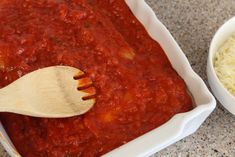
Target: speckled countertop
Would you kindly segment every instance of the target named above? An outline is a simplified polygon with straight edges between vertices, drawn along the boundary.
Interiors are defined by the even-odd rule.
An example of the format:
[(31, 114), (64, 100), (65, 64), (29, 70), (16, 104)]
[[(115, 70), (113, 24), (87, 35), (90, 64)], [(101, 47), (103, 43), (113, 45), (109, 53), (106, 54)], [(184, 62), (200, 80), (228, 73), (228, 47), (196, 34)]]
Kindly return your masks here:
[[(154, 10), (160, 20), (163, 22), (173, 35), (185, 53), (193, 68), (203, 79), (207, 84), (206, 69), (206, 63), (210, 41), (218, 27), (223, 24), (226, 20), (235, 15), (235, 0), (146, 0)], [(213, 113), (200, 128), (197, 132), (190, 136), (153, 155), (152, 157), (159, 157), (157, 156), (166, 157), (235, 157), (235, 116), (233, 116), (229, 113), (218, 103), (217, 109)], [(8, 157), (7, 153), (0, 146), (0, 157)]]

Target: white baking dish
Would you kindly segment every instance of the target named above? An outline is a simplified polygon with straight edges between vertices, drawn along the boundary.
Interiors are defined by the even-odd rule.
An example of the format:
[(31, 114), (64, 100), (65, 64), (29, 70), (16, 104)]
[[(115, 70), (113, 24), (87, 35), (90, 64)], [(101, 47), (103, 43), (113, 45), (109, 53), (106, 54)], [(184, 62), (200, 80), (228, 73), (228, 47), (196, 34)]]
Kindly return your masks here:
[[(163, 125), (151, 131), (120, 147), (115, 149), (109, 153), (108, 153), (103, 156), (107, 157), (122, 157), (126, 156), (131, 157), (141, 157), (150, 155), (162, 149), (191, 134), (196, 131), (203, 122), (209, 115), (214, 109), (216, 105), (216, 101), (205, 85), (201, 78), (193, 71), (187, 59), (182, 51), (178, 45), (164, 25), (158, 20), (154, 13), (144, 0), (126, 0), (126, 2), (134, 14), (144, 26), (148, 32), (151, 37), (157, 41), (161, 45), (169, 59), (173, 67), (184, 80), (186, 83), (191, 94), (194, 99), (195, 103), (195, 107), (192, 111), (175, 115), (173, 118)], [(15, 149), (10, 140), (2, 125), (0, 123), (0, 140), (2, 144), (8, 152), (12, 157), (18, 157), (20, 156)]]

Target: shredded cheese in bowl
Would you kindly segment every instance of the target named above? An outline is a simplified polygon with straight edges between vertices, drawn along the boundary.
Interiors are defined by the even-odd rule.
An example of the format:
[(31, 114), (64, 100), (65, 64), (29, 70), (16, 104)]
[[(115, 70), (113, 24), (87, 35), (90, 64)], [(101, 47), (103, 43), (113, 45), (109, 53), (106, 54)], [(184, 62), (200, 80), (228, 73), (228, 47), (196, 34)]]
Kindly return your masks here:
[(214, 63), (214, 67), (217, 75), (219, 79), (222, 83), (227, 89), (231, 94), (235, 96), (235, 34), (233, 34), (220, 48), (216, 54), (215, 56)]

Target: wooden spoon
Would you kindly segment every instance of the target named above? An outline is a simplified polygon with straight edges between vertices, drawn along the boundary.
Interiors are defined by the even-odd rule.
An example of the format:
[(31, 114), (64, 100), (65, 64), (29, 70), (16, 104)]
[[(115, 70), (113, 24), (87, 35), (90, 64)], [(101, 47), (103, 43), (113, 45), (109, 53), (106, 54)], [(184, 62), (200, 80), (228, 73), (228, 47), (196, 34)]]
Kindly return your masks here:
[(0, 89), (0, 112), (11, 112), (26, 115), (37, 117), (45, 117), (54, 118), (67, 117), (84, 114), (91, 108), (95, 102), (95, 98), (94, 97), (96, 93), (95, 89), (92, 85), (91, 79), (85, 76), (84, 72), (78, 69), (72, 67), (64, 66), (54, 66), (51, 67), (40, 69), (30, 73), (20, 78), (4, 88)]

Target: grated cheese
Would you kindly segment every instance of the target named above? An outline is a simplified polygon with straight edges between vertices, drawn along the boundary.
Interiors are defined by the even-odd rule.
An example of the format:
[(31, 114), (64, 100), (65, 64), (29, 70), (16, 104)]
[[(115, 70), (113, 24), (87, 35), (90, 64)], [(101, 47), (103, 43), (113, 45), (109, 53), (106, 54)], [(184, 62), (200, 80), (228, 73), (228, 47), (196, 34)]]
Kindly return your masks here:
[(235, 34), (233, 34), (220, 48), (216, 54), (215, 56), (214, 63), (215, 70), (218, 77), (222, 83), (227, 89), (229, 92), (235, 96)]

